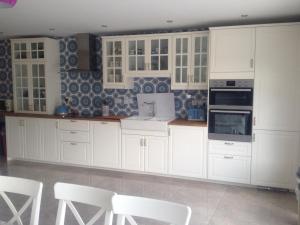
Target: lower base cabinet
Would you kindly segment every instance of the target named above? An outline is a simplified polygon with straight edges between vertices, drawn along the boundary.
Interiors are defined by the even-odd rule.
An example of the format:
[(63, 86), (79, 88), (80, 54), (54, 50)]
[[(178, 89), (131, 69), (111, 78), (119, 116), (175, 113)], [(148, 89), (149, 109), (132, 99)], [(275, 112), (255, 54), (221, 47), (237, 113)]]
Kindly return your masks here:
[(24, 150), (25, 144), (24, 146), (25, 140), (24, 136), (25, 130), (24, 128), (25, 124), (25, 119), (20, 117), (16, 118), (17, 117), (5, 117), (6, 135), (7, 155), (8, 158), (16, 159), (20, 159), (24, 158)]
[(108, 122), (94, 121), (96, 122), (91, 122), (91, 126), (90, 135), (92, 138), (92, 166), (112, 168), (121, 168), (121, 128), (119, 122)]
[(25, 159), (40, 160), (42, 159), (41, 142), (40, 124), (40, 120), (35, 118), (26, 118), (25, 121), (25, 130), (24, 134), (25, 138), (25, 146), (24, 157)]
[(138, 134), (122, 134), (122, 168), (124, 169), (157, 173), (167, 173), (167, 162), (168, 140), (168, 136), (145, 136)]
[(89, 165), (89, 144), (85, 143), (66, 142), (62, 142), (61, 145), (61, 161), (64, 162), (72, 164), (85, 165)]
[(299, 165), (299, 161), (300, 145), (299, 138), (300, 136), (298, 132), (264, 131), (266, 130), (254, 130), (255, 137), (255, 141), (253, 142), (252, 169), (252, 179), (251, 183), (254, 185), (266, 186), (271, 187), (293, 189), (296, 187), (296, 175), (295, 175)]
[(214, 180), (230, 182), (241, 183), (246, 184), (250, 184), (251, 178), (251, 150), (252, 144), (247, 142), (237, 142), (214, 140), (209, 140), (208, 149), (208, 178)]
[(227, 156), (215, 154), (210, 154), (209, 157), (208, 162), (209, 166), (208, 171), (209, 171), (208, 176), (209, 179), (224, 181), (229, 182), (241, 183), (250, 184), (250, 177), (251, 159), (250, 157), (238, 156)]
[(207, 127), (178, 126), (172, 125), (174, 126), (170, 126), (169, 149), (169, 173), (175, 175), (192, 177), (199, 178), (207, 178), (207, 170), (206, 172), (207, 165), (206, 161), (207, 153)]
[(40, 119), (41, 143), (41, 149), (43, 157), (43, 160), (51, 162), (59, 162), (60, 158), (59, 153), (59, 144), (58, 139), (59, 141), (58, 130), (58, 120), (52, 119)]

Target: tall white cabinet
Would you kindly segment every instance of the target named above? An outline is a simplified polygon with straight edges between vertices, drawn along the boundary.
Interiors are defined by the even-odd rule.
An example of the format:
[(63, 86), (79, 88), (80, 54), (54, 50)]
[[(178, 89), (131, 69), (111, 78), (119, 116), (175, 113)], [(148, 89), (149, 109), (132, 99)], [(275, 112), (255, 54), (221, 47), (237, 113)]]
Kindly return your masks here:
[(57, 40), (48, 38), (28, 38), (24, 39), (12, 39), (11, 42), (12, 62), (13, 80), (14, 104), (14, 111), (17, 112), (43, 113), (48, 114), (53, 114), (56, 106), (60, 103), (60, 91), (59, 68), (59, 49)]
[(299, 102), (300, 96), (300, 78), (299, 74), (300, 68), (300, 24), (283, 25), (265, 26), (256, 28), (256, 49), (255, 62), (256, 66), (255, 73), (254, 104), (254, 129), (253, 133), (255, 137), (253, 144), (252, 179), (252, 184), (267, 186), (293, 189), (295, 184), (295, 174), (300, 163), (299, 157), (300, 149), (299, 139), (300, 123), (300, 106)]

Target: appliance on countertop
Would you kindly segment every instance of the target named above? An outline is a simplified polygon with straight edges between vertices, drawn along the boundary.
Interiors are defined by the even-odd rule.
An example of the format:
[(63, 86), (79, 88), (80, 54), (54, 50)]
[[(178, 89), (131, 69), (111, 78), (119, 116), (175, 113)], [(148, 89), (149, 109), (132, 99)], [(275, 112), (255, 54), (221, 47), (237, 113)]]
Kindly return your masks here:
[(253, 94), (254, 80), (250, 80), (210, 80), (209, 87), (209, 107), (208, 114), (209, 112), (208, 127), (208, 138), (215, 140), (237, 141), (244, 142), (252, 142), (252, 120), (253, 98)]

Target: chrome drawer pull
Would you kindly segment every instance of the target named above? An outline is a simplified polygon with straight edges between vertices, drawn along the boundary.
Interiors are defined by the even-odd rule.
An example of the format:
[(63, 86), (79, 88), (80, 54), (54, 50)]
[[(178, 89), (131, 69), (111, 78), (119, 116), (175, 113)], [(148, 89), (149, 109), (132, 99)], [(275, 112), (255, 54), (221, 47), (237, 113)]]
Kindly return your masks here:
[(228, 145), (234, 145), (234, 143), (230, 142), (226, 142), (223, 144)]
[(70, 122), (78, 122), (75, 120), (70, 120)]
[(233, 159), (235, 157), (231, 156), (224, 156), (224, 159)]
[(71, 134), (76, 134), (78, 133), (74, 131), (70, 131)]
[(76, 143), (69, 143), (74, 146), (78, 144)]

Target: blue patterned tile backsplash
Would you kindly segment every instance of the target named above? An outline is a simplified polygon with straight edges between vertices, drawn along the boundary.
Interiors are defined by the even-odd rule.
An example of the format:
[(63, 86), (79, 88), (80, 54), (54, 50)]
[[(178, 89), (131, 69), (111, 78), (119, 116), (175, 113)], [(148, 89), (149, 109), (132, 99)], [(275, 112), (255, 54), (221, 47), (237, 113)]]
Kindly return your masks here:
[[(61, 94), (63, 101), (66, 97), (71, 100), (73, 108), (81, 115), (87, 116), (94, 115), (101, 115), (101, 108), (103, 101), (107, 102), (109, 106), (111, 115), (122, 115), (129, 116), (138, 114), (137, 97), (137, 93), (166, 93), (173, 92), (175, 97), (175, 109), (177, 118), (187, 118), (187, 110), (192, 103), (193, 98), (206, 102), (207, 95), (207, 91), (193, 90), (194, 91), (178, 90), (175, 91), (171, 90), (171, 82), (170, 78), (134, 78), (133, 89), (103, 89), (102, 80), (102, 63), (101, 57), (102, 53), (101, 42), (101, 37), (96, 38), (96, 50), (97, 71), (88, 72), (84, 71), (76, 71), (78, 62), (77, 53), (77, 44), (75, 38), (72, 36), (59, 39), (60, 47), (60, 63), (61, 85)], [(9, 40), (0, 41), (0, 98), (12, 98), (12, 88), (10, 46)]]

